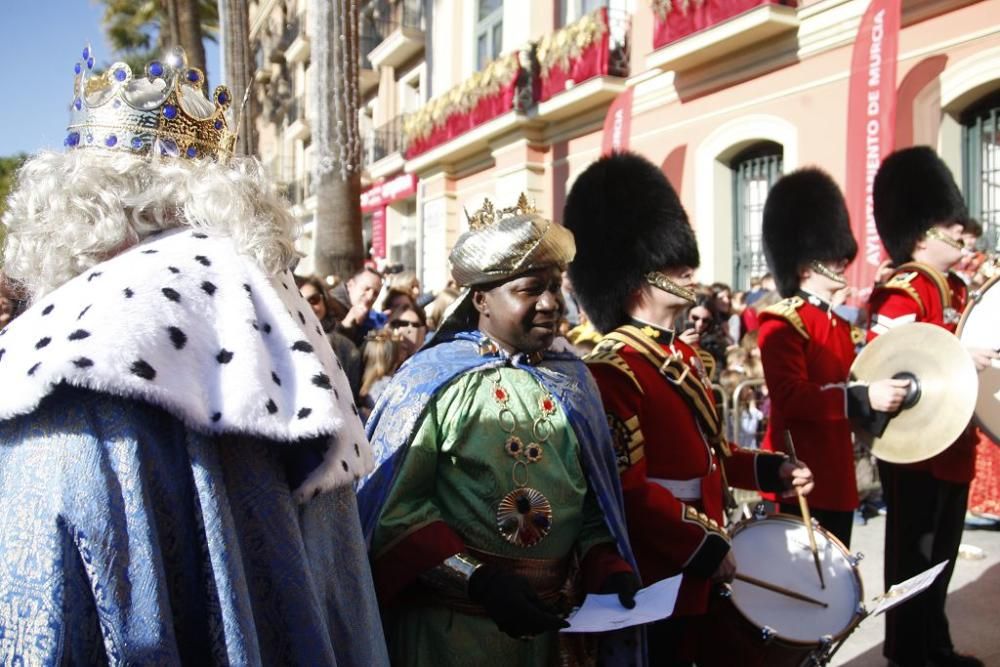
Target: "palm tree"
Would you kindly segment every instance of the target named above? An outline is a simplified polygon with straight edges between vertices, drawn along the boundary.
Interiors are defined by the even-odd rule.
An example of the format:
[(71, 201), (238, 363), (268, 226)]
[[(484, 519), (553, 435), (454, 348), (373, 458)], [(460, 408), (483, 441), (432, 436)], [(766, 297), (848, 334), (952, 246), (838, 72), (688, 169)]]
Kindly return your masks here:
[(359, 269), (363, 260), (360, 203), (361, 150), (358, 126), (358, 76), (359, 72), (358, 9), (356, 0), (309, 0), (309, 33), (312, 37), (312, 62), (308, 95), (308, 114), (315, 150), (313, 174), (317, 202), (315, 216), (315, 272), (321, 275), (349, 276)]
[[(6, 200), (14, 185), (15, 176), (17, 171), (27, 158), (27, 154), (21, 153), (16, 155), (7, 157), (0, 157), (0, 217), (6, 209)], [(3, 246), (2, 239), (0, 239), (0, 263), (2, 263), (2, 254)], [(5, 227), (0, 222), (0, 228)], [(0, 234), (6, 230), (0, 229)]]
[(116, 52), (120, 52), (134, 69), (141, 72), (141, 67), (151, 58), (160, 54), (169, 47), (178, 45), (185, 49), (189, 65), (200, 68), (207, 75), (203, 38), (215, 39), (218, 32), (219, 22), (218, 6), (214, 0), (102, 0), (105, 7), (104, 23), (109, 41)]
[(237, 137), (236, 154), (254, 155), (256, 151), (256, 138), (253, 120), (256, 116), (256, 97), (252, 95), (246, 96), (245, 107), (242, 103), (244, 93), (252, 83), (254, 72), (254, 61), (250, 41), (248, 0), (218, 0), (218, 13), (221, 30), (225, 81), (229, 86), (239, 106), (236, 106)]

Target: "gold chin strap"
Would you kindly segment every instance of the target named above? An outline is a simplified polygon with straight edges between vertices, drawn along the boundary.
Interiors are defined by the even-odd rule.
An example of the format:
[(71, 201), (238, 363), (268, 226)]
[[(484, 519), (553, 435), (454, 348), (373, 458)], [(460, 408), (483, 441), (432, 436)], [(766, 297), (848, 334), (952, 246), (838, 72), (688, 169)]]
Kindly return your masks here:
[(842, 273), (838, 273), (834, 271), (826, 265), (818, 261), (814, 260), (809, 263), (810, 269), (819, 274), (833, 281), (843, 285), (847, 285), (847, 281)]
[(929, 228), (925, 234), (925, 238), (930, 239), (935, 239), (944, 243), (958, 250), (964, 250), (964, 244), (960, 241), (949, 236), (938, 227), (936, 226)]
[(691, 303), (695, 303), (696, 295), (694, 291), (678, 284), (659, 271), (653, 271), (646, 274), (645, 279), (649, 284), (657, 288), (679, 297)]

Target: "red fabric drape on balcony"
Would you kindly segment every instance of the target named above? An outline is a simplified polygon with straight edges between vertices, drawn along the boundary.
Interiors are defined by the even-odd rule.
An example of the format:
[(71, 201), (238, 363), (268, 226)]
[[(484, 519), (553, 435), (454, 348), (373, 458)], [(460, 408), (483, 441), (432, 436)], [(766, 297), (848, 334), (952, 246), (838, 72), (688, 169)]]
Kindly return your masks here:
[(517, 86), (517, 81), (520, 71), (516, 71), (510, 81), (494, 94), (485, 96), (479, 100), (473, 108), (467, 112), (459, 112), (448, 115), (443, 123), (437, 126), (428, 134), (419, 138), (411, 138), (405, 156), (410, 159), (448, 141), (513, 109)]
[(541, 73), (538, 101), (542, 102), (565, 90), (567, 81), (571, 80), (578, 84), (597, 76), (602, 76), (608, 74), (610, 31), (608, 25), (607, 8), (601, 8), (600, 17), (606, 29), (600, 37), (582, 50), (578, 58), (570, 58), (568, 70), (556, 65), (552, 66), (547, 73)]
[[(795, 0), (704, 0), (700, 3), (695, 0), (671, 0), (671, 9), (664, 20), (654, 16), (653, 49), (659, 48), (695, 32), (702, 30), (760, 5), (772, 4), (796, 6)], [(686, 11), (681, 10), (686, 3)]]

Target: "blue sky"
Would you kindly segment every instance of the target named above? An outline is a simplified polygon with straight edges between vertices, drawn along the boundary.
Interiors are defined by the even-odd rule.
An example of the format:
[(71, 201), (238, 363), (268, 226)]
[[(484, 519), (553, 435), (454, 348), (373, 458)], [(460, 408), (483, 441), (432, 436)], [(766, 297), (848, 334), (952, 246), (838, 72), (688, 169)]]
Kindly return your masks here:
[[(0, 0), (0, 92), (0, 157), (22, 152), (31, 153), (44, 148), (61, 149), (69, 116), (68, 110), (72, 95), (73, 66), (86, 42), (92, 43), (99, 65), (108, 65), (115, 58), (107, 44), (101, 24), (103, 5), (95, 0)], [(206, 43), (210, 82), (219, 81), (217, 46)]]

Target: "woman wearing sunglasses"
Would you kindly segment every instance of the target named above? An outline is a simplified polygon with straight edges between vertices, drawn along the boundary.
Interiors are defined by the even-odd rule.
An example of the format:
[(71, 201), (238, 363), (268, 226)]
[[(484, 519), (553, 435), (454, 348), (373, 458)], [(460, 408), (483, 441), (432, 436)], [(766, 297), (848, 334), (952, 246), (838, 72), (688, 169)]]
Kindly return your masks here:
[(409, 358), (423, 345), (427, 332), (426, 319), (423, 309), (418, 306), (404, 302), (390, 311), (387, 326), (393, 333), (398, 334), (402, 342), (401, 348), (402, 360)]

